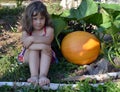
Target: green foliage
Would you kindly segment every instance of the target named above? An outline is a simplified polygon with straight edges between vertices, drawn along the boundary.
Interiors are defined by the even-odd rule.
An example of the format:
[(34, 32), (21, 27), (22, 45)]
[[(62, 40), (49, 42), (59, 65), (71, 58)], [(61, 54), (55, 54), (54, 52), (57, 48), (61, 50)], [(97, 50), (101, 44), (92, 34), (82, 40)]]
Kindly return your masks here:
[(58, 36), (64, 28), (65, 26), (66, 28), (66, 25), (65, 20), (64, 22), (62, 18), (55, 18), (53, 19), (54, 25), (54, 29), (58, 31), (55, 31), (55, 38), (59, 48), (60, 48), (60, 46), (59, 42), (57, 38)]
[(96, 3), (91, 0), (83, 0), (77, 9), (73, 9), (73, 8), (70, 10), (64, 11), (61, 16), (62, 17), (67, 17), (73, 19), (80, 20), (90, 15), (97, 13), (98, 10), (97, 5)]
[(9, 16), (12, 15), (10, 16), (17, 15), (22, 14), (20, 13), (24, 10), (23, 9), (22, 7), (13, 8), (5, 7), (1, 9), (0, 10), (0, 18), (4, 18), (5, 16)]
[[(119, 49), (120, 47), (120, 39), (119, 41), (120, 35), (120, 5), (118, 4), (108, 4), (96, 3), (92, 0), (82, 0), (82, 1), (78, 8), (76, 9), (72, 9), (63, 11), (61, 14), (52, 15), (53, 20), (57, 20), (52, 22), (55, 24), (55, 39), (59, 48), (62, 40), (63, 39), (59, 38), (61, 35), (65, 35), (61, 37), (63, 38), (63, 37), (68, 33), (65, 32), (70, 32), (69, 22), (72, 21), (73, 21), (75, 25), (74, 26), (78, 25), (82, 27), (81, 29), (76, 29), (78, 30), (72, 29), (71, 32), (74, 31), (80, 30), (87, 31), (86, 27), (87, 27), (88, 24), (91, 24), (96, 26), (96, 29), (92, 29), (91, 31), (100, 39), (101, 43), (101, 50), (103, 50), (101, 54), (108, 57), (109, 56), (105, 54), (111, 54), (108, 52), (111, 47), (113, 48), (112, 52), (116, 53), (116, 49), (117, 50), (118, 54), (118, 57), (120, 57), (120, 53), (117, 49)], [(113, 40), (109, 43), (102, 38), (104, 38), (107, 33), (112, 39)], [(114, 57), (110, 57), (107, 59), (111, 60), (109, 59), (113, 60), (116, 56), (114, 53)]]
[(16, 0), (17, 7), (21, 7), (22, 6), (22, 2), (25, 0)]
[(12, 32), (16, 32), (17, 30), (17, 26), (16, 28), (17, 22), (21, 19), (18, 17), (20, 17), (23, 10), (23, 8), (21, 7), (12, 8), (6, 7), (4, 7), (0, 9), (0, 19), (4, 20), (5, 24), (0, 26), (0, 28), (12, 31)]
[(118, 84), (111, 82), (107, 82), (103, 84), (105, 85), (101, 84), (98, 84), (98, 86), (91, 86), (95, 84), (90, 85), (89, 82), (89, 80), (85, 80), (85, 82), (78, 82), (77, 81), (76, 86), (69, 85), (61, 87), (60, 87), (56, 90), (44, 90), (39, 87), (40, 86), (35, 86), (31, 84), (30, 86), (22, 86), (18, 87), (18, 86), (11, 87), (6, 85), (5, 86), (1, 86), (0, 88), (0, 92), (119, 92), (120, 90), (119, 86), (118, 85)]
[(26, 86), (15, 86), (13, 87), (5, 85), (6, 86), (1, 86), (0, 88), (0, 92), (55, 92), (57, 91), (47, 90), (49, 91), (45, 90), (42, 90), (39, 86), (35, 86), (31, 84), (32, 85)]
[(19, 65), (17, 61), (16, 56), (14, 53), (13, 56), (7, 56), (1, 57), (0, 62), (0, 81), (7, 81), (5, 80), (10, 81), (26, 81), (26, 77), (29, 77), (30, 73), (29, 75), (29, 70), (28, 65), (24, 65), (23, 63), (23, 65)]

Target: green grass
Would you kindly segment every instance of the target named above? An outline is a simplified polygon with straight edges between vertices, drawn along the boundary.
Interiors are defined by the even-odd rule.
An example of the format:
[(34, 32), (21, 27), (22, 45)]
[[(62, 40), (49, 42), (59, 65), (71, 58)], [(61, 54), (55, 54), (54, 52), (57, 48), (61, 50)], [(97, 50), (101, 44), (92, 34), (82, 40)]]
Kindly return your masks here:
[(58, 88), (60, 89), (54, 90), (49, 89), (51, 90), (44, 90), (39, 87), (40, 86), (35, 86), (31, 84), (30, 86), (18, 86), (20, 87), (16, 86), (13, 86), (13, 87), (5, 85), (6, 86), (1, 86), (0, 88), (0, 92), (120, 92), (120, 86), (118, 84), (111, 82), (107, 82), (103, 84), (105, 85), (99, 85), (96, 87), (91, 86), (88, 82), (87, 80), (84, 82), (77, 82), (76, 85), (78, 85), (74, 87), (70, 85), (71, 86), (65, 86)]
[[(10, 81), (26, 81), (30, 76), (29, 68), (27, 64), (19, 64), (16, 58), (18, 54), (18, 52), (21, 50), (17, 51), (17, 49), (14, 49), (12, 53), (11, 51), (12, 55), (3, 55), (0, 59), (0, 81), (7, 81), (5, 80)], [(51, 65), (50, 70), (48, 75), (52, 81), (53, 82), (59, 82), (62, 80), (60, 79), (66, 77), (71, 73), (68, 71), (71, 71), (75, 69), (79, 68), (78, 65), (76, 65), (66, 62), (65, 59), (61, 59), (59, 63), (51, 63)]]
[[(0, 92), (118, 92), (120, 91), (120, 87), (116, 84), (112, 82), (107, 82), (103, 85), (99, 85), (98, 87), (94, 87), (89, 84), (89, 80), (85, 80), (85, 81), (76, 82), (77, 86), (73, 88), (74, 87), (69, 86), (65, 86), (54, 91), (52, 90), (45, 91), (47, 90), (43, 90), (38, 86), (34, 87), (33, 85), (27, 86), (20, 86), (22, 87), (13, 86), (13, 87), (5, 85), (0, 87)], [(28, 65), (24, 64), (20, 64), (18, 63), (16, 58), (18, 54), (19, 50), (18, 50), (14, 48), (13, 52), (12, 50), (12, 55), (3, 55), (0, 59), (0, 81), (11, 81), (16, 82), (14, 81), (20, 82), (24, 82), (26, 81), (28, 77), (30, 77), (29, 69)], [(73, 72), (71, 72), (75, 69), (81, 69), (80, 66), (72, 64), (66, 61), (64, 60), (66, 59), (61, 59), (58, 64), (55, 63), (51, 64), (50, 70), (48, 75), (50, 78), (52, 83), (64, 83), (61, 79), (61, 78), (65, 77), (72, 76)], [(67, 82), (65, 83), (70, 84), (72, 82)]]

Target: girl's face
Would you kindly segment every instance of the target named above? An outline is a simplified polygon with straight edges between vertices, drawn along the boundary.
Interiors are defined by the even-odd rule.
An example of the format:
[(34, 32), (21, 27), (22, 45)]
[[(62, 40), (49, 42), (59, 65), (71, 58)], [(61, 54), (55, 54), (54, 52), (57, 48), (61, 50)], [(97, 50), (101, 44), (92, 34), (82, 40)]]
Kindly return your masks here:
[(44, 27), (45, 23), (45, 17), (43, 15), (42, 17), (40, 13), (37, 14), (37, 15), (33, 13), (32, 21), (33, 27), (34, 30), (39, 31)]

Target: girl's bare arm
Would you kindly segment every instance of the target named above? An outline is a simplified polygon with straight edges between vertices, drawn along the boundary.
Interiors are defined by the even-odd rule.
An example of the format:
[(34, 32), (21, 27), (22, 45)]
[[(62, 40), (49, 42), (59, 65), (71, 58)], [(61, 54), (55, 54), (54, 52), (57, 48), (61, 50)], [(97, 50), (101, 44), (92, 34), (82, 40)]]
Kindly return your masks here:
[(28, 49), (33, 50), (42, 50), (51, 51), (51, 45), (41, 44), (31, 44)]
[(44, 36), (31, 36), (26, 33), (26, 31), (23, 31), (22, 34), (21, 41), (24, 47), (27, 48), (32, 44), (34, 43), (35, 44), (43, 44), (50, 45), (54, 38), (54, 32), (53, 28), (49, 27), (46, 27), (46, 35)]
[(31, 44), (28, 49), (31, 50), (36, 50), (41, 51), (45, 54), (50, 56), (51, 58), (52, 54), (52, 49), (50, 45), (42, 44)]
[(54, 38), (54, 29), (50, 27), (46, 27), (46, 35), (45, 36), (41, 36), (37, 37), (38, 36), (33, 36), (33, 43), (38, 44), (40, 44), (41, 43), (50, 45)]
[(33, 42), (33, 37), (28, 35), (26, 32), (27, 31), (23, 31), (22, 33), (21, 40), (22, 43), (25, 48), (28, 48)]

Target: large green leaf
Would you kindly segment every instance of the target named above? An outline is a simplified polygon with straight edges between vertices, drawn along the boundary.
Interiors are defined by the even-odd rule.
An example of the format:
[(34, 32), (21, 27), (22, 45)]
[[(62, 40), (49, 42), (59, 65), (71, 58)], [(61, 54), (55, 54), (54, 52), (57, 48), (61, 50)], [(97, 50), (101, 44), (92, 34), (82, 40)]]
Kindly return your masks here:
[(120, 29), (120, 15), (118, 15), (115, 19), (113, 23), (116, 27)]
[(108, 23), (101, 24), (99, 28), (98, 27), (98, 31), (103, 32), (103, 33), (113, 35), (119, 32), (120, 32), (120, 27), (119, 29), (120, 25), (118, 28), (118, 24), (117, 27), (113, 21), (113, 23), (111, 22), (106, 22)]
[(117, 34), (118, 33), (120, 29), (118, 28), (113, 24), (111, 25), (113, 26), (109, 26), (111, 27), (107, 29), (106, 32), (107, 33), (111, 35)]
[(100, 25), (100, 30), (102, 28), (103, 31), (108, 34), (112, 35), (116, 33), (120, 30), (120, 16), (119, 14), (116, 18), (112, 18), (114, 17), (108, 14), (104, 13), (103, 14), (103, 22), (104, 20), (103, 24)]
[(113, 22), (116, 27), (120, 29), (120, 20), (116, 20)]
[(82, 1), (80, 5), (77, 10), (78, 14), (77, 15), (77, 19), (83, 18), (92, 14), (94, 14), (98, 12), (98, 7), (96, 3), (92, 0), (82, 0)]
[(104, 23), (99, 26), (98, 31), (104, 33), (106, 33), (106, 29), (110, 28), (112, 24), (110, 23), (112, 22), (106, 22), (108, 23)]
[(116, 11), (120, 11), (120, 4), (112, 4), (102, 3), (100, 4), (102, 8), (103, 7), (105, 9), (113, 10)]
[(111, 17), (109, 13), (105, 10), (102, 8), (101, 8), (100, 12), (102, 15), (102, 20), (103, 24), (111, 21)]
[(79, 19), (78, 20), (86, 17), (90, 15), (94, 14), (98, 12), (98, 7), (96, 3), (92, 0), (82, 0), (82, 1), (78, 8), (77, 9), (73, 9), (73, 8), (69, 10), (64, 11), (62, 15), (60, 16), (64, 17), (73, 18)]
[(58, 37), (58, 36), (64, 29), (67, 25), (67, 23), (61, 18), (53, 18), (52, 21), (53, 19), (54, 28), (55, 32), (54, 30), (55, 36), (55, 40), (56, 40), (59, 47), (60, 49), (60, 44), (57, 37)]
[(94, 24), (94, 25), (98, 26), (103, 23), (103, 15), (100, 13), (95, 13), (97, 14), (93, 14), (90, 16), (86, 17), (83, 19), (86, 23), (90, 24)]
[(101, 8), (99, 13), (96, 13), (84, 18), (83, 20), (87, 23), (89, 23), (93, 24), (97, 26), (101, 26), (99, 25), (106, 23), (111, 22), (111, 17), (107, 12), (107, 11)]
[(53, 21), (55, 32), (55, 37), (57, 37), (63, 30), (67, 25), (67, 23), (61, 18), (54, 18)]
[[(111, 24), (112, 20), (112, 18), (110, 17), (112, 17), (105, 9), (101, 8), (100, 10), (101, 18), (101, 22), (103, 22), (99, 25), (98, 26), (98, 31), (101, 32), (106, 33), (106, 30), (112, 26), (112, 22)], [(98, 19), (100, 18), (96, 15), (95, 19), (96, 18), (98, 17)]]
[(61, 17), (66, 17), (70, 16), (70, 10), (64, 10), (62, 14), (61, 13)]
[(120, 13), (118, 16), (117, 15), (115, 19), (120, 21)]

